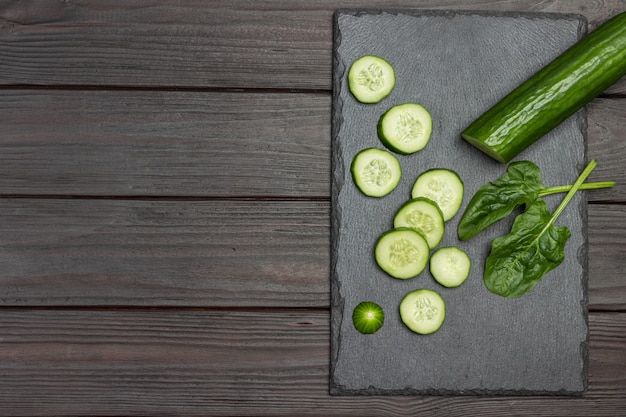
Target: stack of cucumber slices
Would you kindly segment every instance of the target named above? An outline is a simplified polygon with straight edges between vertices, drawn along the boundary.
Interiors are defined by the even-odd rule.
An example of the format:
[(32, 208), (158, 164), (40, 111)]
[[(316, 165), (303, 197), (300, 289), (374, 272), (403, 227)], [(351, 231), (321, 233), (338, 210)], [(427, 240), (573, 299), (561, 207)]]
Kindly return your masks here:
[[(428, 264), (433, 262), (430, 256), (430, 252), (438, 247), (443, 238), (445, 230), (445, 223), (457, 213), (462, 203), (464, 190), (463, 182), (455, 172), (450, 170), (441, 168), (426, 171), (417, 178), (411, 194), (411, 199), (404, 203), (396, 212), (393, 218), (393, 228), (383, 233), (377, 241), (375, 249), (375, 259), (380, 268), (393, 278), (402, 279), (411, 279), (422, 273)], [(458, 286), (469, 276), (469, 268), (465, 271), (458, 269), (454, 277), (444, 277), (443, 282), (457, 284), (445, 286)], [(437, 263), (450, 262), (456, 261), (456, 256), (437, 257)], [(454, 247), (450, 247), (448, 252), (453, 251), (461, 253), (461, 249)], [(455, 269), (450, 267), (444, 269), (450, 273)]]
[[(412, 190), (412, 198), (403, 204), (396, 212), (393, 218), (393, 228), (383, 233), (376, 242), (374, 254), (377, 265), (392, 278), (405, 280), (417, 277), (429, 266), (432, 277), (443, 287), (448, 288), (457, 287), (464, 283), (470, 274), (471, 261), (466, 252), (455, 246), (438, 247), (444, 237), (445, 223), (457, 214), (460, 208), (464, 191), (463, 182), (454, 171), (442, 168), (429, 170), (421, 174), (417, 179)], [(428, 334), (436, 332), (442, 325), (446, 316), (446, 302), (436, 290), (421, 288), (405, 295), (399, 309), (402, 322), (412, 331), (419, 334)]]
[[(393, 217), (393, 227), (381, 235), (375, 243), (374, 257), (378, 266), (392, 278), (406, 280), (418, 277), (428, 266), (435, 280), (443, 287), (450, 288), (459, 286), (468, 278), (471, 265), (470, 258), (462, 249), (452, 246), (438, 248), (444, 236), (445, 223), (456, 215), (463, 201), (464, 185), (457, 173), (449, 169), (439, 168), (426, 171), (419, 175), (411, 189), (411, 198), (398, 209)], [(410, 155), (424, 149), (430, 140), (433, 126), (431, 114), (423, 105), (413, 102), (408, 102), (392, 106), (382, 113), (376, 126), (376, 134), (383, 147), (368, 147), (356, 153), (351, 164), (351, 172), (355, 186), (367, 197), (380, 198), (389, 194), (397, 187), (403, 174), (400, 161), (396, 155)], [(366, 55), (353, 62), (348, 74), (349, 89), (356, 100), (365, 104), (379, 103), (392, 92), (396, 82), (396, 78), (393, 66), (383, 58), (373, 55)], [(435, 333), (443, 324), (446, 314), (445, 302), (437, 291), (421, 288), (406, 294), (399, 306), (401, 320), (412, 331), (419, 334)], [(354, 308), (352, 317), (355, 328), (363, 334), (374, 334), (384, 325), (384, 313), (382, 307), (372, 301), (364, 301)]]

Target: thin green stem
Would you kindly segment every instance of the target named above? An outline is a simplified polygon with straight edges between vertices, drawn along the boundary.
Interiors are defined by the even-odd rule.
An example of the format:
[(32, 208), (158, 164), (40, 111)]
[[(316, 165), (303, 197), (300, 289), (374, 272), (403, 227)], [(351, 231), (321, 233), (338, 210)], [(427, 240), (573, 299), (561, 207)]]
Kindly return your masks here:
[[(573, 185), (571, 184), (569, 185), (557, 186), (545, 188), (541, 190), (538, 194), (539, 198), (545, 196), (552, 194), (567, 192), (571, 189)], [(597, 182), (585, 183), (580, 186), (579, 190), (589, 190), (606, 188), (610, 188), (614, 186), (616, 182), (610, 181), (605, 181), (603, 182)]]
[(553, 224), (571, 200), (576, 192), (580, 189), (584, 182), (597, 164), (595, 160), (591, 160), (575, 182), (570, 189), (557, 208), (553, 214), (551, 219), (549, 225)]

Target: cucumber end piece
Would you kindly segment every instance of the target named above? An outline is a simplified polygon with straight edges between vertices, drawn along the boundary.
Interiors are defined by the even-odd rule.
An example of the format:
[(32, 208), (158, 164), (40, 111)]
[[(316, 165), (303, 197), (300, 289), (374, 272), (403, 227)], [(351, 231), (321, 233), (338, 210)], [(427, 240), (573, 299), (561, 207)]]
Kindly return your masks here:
[(505, 158), (484, 142), (466, 132), (461, 133), (461, 137), (471, 145), (478, 149), (490, 157), (498, 162), (503, 163), (508, 163), (509, 159)]
[(371, 301), (360, 302), (354, 309), (352, 316), (354, 326), (361, 334), (374, 334), (384, 325), (384, 312), (381, 306)]

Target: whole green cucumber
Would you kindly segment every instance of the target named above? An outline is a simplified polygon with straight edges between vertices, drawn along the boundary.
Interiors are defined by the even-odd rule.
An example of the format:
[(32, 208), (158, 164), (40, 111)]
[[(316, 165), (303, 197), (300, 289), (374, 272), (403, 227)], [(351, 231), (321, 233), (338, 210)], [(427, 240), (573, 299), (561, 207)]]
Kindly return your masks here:
[(575, 44), (524, 82), (467, 127), (461, 134), (464, 139), (499, 162), (507, 163), (525, 149), (562, 122), (619, 79), (626, 74), (626, 12), (622, 12), (608, 20)]

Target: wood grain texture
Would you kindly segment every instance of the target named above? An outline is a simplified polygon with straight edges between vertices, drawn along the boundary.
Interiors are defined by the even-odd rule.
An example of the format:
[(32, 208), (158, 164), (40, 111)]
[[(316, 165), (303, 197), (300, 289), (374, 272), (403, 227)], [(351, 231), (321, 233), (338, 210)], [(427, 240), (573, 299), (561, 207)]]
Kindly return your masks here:
[(623, 206), (613, 206), (595, 205), (590, 207), (589, 216), (589, 295), (592, 305), (596, 305), (597, 300), (602, 300), (602, 309), (611, 310), (626, 310), (626, 223), (620, 218), (624, 216)]
[[(332, 14), (335, 9), (348, 7), (395, 8), (480, 9), (490, 10), (577, 13), (587, 16), (591, 29), (609, 17), (626, 9), (624, 2), (619, 0), (605, 0), (590, 2), (586, 0), (558, 0), (488, 1), (470, 2), (459, 0), (390, 1), (384, 0), (369, 2), (319, 0), (303, 4), (278, 0), (251, 2), (246, 0), (205, 2), (198, 0), (165, 4), (151, 0), (136, 1), (131, 4), (117, 0), (95, 1), (37, 1), (21, 2), (7, 0), (0, 2), (0, 85), (79, 85), (247, 88), (330, 89), (331, 71)], [(622, 80), (609, 90), (614, 93), (625, 93), (626, 80)]]
[(602, 178), (616, 181), (616, 185), (613, 189), (599, 190), (589, 193), (588, 199), (598, 201), (610, 201), (615, 197), (623, 201), (623, 197), (626, 196), (626, 171), (624, 162), (626, 155), (626, 99), (597, 99), (590, 102), (587, 107), (588, 113), (588, 159), (596, 159), (598, 165), (589, 177), (587, 181), (602, 181)]
[[(78, 306), (101, 305), (117, 306), (292, 307), (328, 307), (330, 286), (330, 203), (326, 201), (283, 201), (227, 200), (193, 201), (125, 201), (98, 199), (3, 199), (0, 210), (0, 306)], [(619, 206), (591, 205), (589, 209), (589, 279), (590, 309), (595, 310), (626, 310), (626, 286), (623, 281), (626, 213)]]
[(297, 201), (156, 201), (5, 199), (0, 208), (0, 306), (15, 305), (234, 306), (329, 306), (329, 204), (325, 202)]
[(0, 112), (3, 116), (3, 130), (0, 139), (0, 194), (31, 194), (149, 196), (310, 196), (329, 195), (330, 171), (330, 97), (326, 94), (262, 94), (129, 91), (0, 90)]
[[(0, 195), (164, 196), (195, 197), (288, 196), (329, 198), (330, 194), (331, 97), (327, 94), (276, 94), (196, 92), (33, 90), (0, 90), (0, 114), (4, 116), (0, 148)], [(626, 154), (626, 100), (613, 98), (592, 100), (588, 108), (588, 156), (597, 160), (598, 166), (590, 178), (596, 180), (614, 180), (618, 184), (612, 189), (588, 193), (590, 201), (626, 201), (626, 171), (622, 168)], [(545, 178), (546, 185), (558, 185)]]
[(115, 415), (241, 415), (258, 416), (281, 415), (440, 416), (444, 415), (473, 416), (531, 415), (536, 416), (619, 416), (626, 410), (626, 314), (593, 314), (590, 318), (590, 388), (582, 398), (536, 397), (332, 397), (328, 395), (329, 316), (327, 312), (301, 311), (78, 311), (36, 310), (4, 310), (0, 318), (0, 415), (13, 416), (66, 415)]

